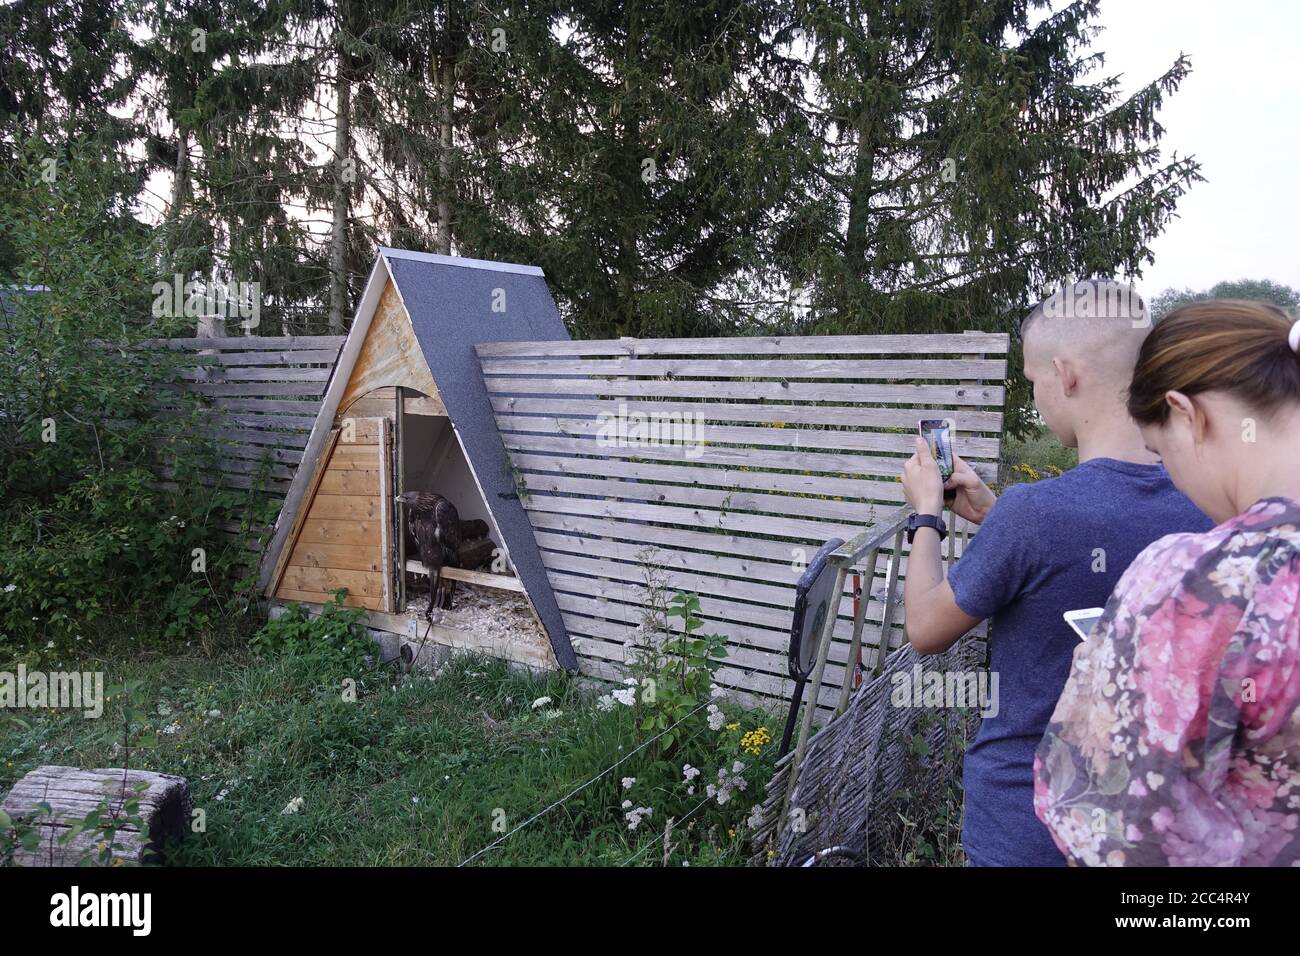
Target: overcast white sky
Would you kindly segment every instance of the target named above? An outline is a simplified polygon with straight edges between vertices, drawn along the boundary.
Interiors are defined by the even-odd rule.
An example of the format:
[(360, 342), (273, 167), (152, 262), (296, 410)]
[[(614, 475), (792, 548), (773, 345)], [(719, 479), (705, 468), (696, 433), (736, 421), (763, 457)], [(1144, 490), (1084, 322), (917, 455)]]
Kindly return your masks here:
[(1165, 154), (1193, 155), (1200, 161), (1205, 182), (1195, 184), (1179, 203), (1179, 215), (1151, 245), (1156, 258), (1137, 283), (1150, 296), (1168, 287), (1204, 289), (1224, 279), (1269, 278), (1300, 289), (1300, 193), (1296, 181), (1300, 171), (1300, 4), (1292, 0), (1102, 0), (1098, 22), (1105, 28), (1092, 47), (1106, 52), (1106, 74), (1121, 74), (1127, 92), (1160, 75), (1182, 51), (1191, 57), (1192, 73), (1161, 110), (1160, 120), (1167, 130), (1161, 146)]

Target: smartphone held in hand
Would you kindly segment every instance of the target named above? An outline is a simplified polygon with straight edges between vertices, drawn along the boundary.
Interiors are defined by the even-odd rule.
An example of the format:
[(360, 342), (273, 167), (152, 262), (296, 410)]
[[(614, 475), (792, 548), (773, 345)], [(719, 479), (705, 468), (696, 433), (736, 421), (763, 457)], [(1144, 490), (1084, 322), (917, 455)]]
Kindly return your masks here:
[(945, 482), (953, 476), (954, 462), (952, 442), (953, 422), (948, 419), (922, 419), (919, 423), (919, 433), (929, 446), (931, 454), (938, 465), (941, 476)]

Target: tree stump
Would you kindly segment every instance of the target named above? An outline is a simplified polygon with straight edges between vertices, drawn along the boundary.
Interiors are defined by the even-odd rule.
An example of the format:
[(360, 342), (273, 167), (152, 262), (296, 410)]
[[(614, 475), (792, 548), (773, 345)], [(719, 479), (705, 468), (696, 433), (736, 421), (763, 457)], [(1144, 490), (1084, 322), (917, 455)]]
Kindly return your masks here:
[[(137, 816), (143, 824), (143, 829), (129, 821), (115, 833), (112, 850), (113, 865), (140, 865), (154, 861), (164, 842), (182, 840), (190, 826), (192, 803), (190, 788), (185, 778), (141, 770), (91, 769), (42, 765), (18, 780), (1, 805), (17, 826), (32, 826), (40, 836), (40, 844), (34, 851), (19, 847), (13, 861), (22, 866), (76, 866), (86, 859), (96, 863), (105, 838), (96, 828), (88, 827), (63, 846), (58, 840), (97, 808), (108, 808), (102, 815)], [(138, 797), (139, 807), (133, 815), (124, 808), (125, 802)], [(50, 814), (36, 806), (42, 803), (49, 805)]]

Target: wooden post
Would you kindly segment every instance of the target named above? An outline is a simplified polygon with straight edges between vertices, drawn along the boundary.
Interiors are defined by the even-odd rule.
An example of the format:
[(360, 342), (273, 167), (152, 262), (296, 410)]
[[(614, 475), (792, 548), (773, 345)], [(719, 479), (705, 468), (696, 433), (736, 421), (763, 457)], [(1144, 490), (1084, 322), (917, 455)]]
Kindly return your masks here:
[(886, 602), (882, 617), (876, 664), (872, 675), (877, 676), (882, 672), (891, 641), (893, 620), (900, 586), (899, 574), (905, 531), (901, 529), (896, 533), (893, 543), (893, 551), (888, 571)]
[(839, 701), (836, 711), (837, 716), (846, 710), (852, 687), (852, 683), (861, 645), (861, 637), (864, 624), (866, 608), (871, 596), (871, 589), (879, 553), (879, 548), (871, 550), (865, 563), (866, 572), (855, 612), (851, 644)]
[[(196, 337), (200, 339), (213, 339), (226, 337), (226, 320), (225, 316), (214, 314), (197, 317), (196, 328)], [(215, 349), (199, 349), (197, 354), (217, 354)]]

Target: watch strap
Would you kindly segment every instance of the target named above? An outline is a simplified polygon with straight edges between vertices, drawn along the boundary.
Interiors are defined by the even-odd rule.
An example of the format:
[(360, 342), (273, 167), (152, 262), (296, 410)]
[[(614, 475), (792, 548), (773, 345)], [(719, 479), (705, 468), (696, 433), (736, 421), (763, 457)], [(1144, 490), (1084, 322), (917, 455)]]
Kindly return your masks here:
[(932, 527), (939, 533), (941, 543), (947, 536), (946, 526), (941, 517), (913, 513), (908, 519), (907, 530), (907, 536), (908, 544), (912, 543), (916, 530), (922, 527)]

